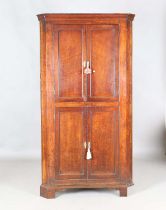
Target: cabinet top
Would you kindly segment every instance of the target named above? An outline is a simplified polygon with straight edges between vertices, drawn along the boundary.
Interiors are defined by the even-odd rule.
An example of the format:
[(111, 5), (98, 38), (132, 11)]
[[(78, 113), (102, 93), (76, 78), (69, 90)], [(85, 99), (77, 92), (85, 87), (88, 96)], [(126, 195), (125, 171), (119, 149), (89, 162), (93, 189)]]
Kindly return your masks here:
[(46, 21), (51, 22), (49, 21), (66, 20), (78, 20), (76, 21), (83, 20), (90, 20), (94, 19), (96, 20), (105, 19), (103, 20), (110, 19), (124, 19), (124, 18), (131, 21), (134, 19), (135, 14), (127, 13), (94, 13), (71, 13), (73, 14), (67, 13), (46, 13), (42, 14), (38, 14), (37, 16), (40, 22), (41, 21)]

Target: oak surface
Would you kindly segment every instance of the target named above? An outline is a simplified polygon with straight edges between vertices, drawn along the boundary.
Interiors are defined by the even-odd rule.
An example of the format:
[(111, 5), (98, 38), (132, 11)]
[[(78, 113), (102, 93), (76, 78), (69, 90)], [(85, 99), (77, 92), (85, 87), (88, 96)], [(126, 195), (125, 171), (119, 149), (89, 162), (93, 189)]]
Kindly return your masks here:
[[(120, 196), (127, 196), (127, 187), (133, 184), (132, 181), (132, 21), (134, 18), (134, 14), (39, 14), (38, 18), (40, 22), (40, 38), (41, 52), (40, 56), (41, 64), (41, 111), (42, 121), (41, 125), (42, 129), (42, 184), (40, 188), (40, 195), (46, 198), (54, 198), (57, 191), (69, 188), (99, 188), (120, 189)], [(86, 75), (87, 61), (89, 62), (90, 73)]]

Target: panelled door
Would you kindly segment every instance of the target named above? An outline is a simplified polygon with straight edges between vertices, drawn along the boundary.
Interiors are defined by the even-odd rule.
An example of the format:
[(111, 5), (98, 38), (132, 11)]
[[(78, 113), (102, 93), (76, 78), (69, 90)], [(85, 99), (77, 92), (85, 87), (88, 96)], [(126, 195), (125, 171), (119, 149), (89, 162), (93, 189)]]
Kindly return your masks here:
[(86, 97), (86, 84), (84, 84), (86, 81), (86, 76), (83, 72), (83, 61), (86, 60), (86, 47), (85, 26), (79, 25), (56, 25), (53, 29), (53, 47), (54, 63), (53, 67), (54, 71), (55, 87), (55, 97), (56, 101), (80, 101), (84, 101)]
[(91, 160), (88, 160), (88, 179), (104, 179), (116, 177), (118, 173), (118, 107), (92, 107), (94, 108), (89, 108), (88, 113), (88, 143), (89, 141), (91, 146), (90, 146), (92, 158)]
[(118, 99), (118, 69), (119, 59), (118, 55), (119, 35), (119, 30), (118, 25), (89, 25), (87, 28), (87, 55), (90, 65), (90, 69), (92, 69), (92, 73), (89, 75), (88, 90), (88, 101), (112, 101)]
[[(55, 119), (56, 123), (55, 130), (56, 152), (56, 179), (100, 179), (110, 178), (116, 175), (118, 168), (118, 123), (119, 107), (114, 105), (112, 106), (106, 105), (99, 105), (100, 102), (114, 102), (118, 101), (119, 93), (119, 74), (118, 70), (119, 58), (118, 54), (119, 38), (119, 30), (118, 25), (57, 25), (53, 27), (53, 57), (54, 63), (53, 68), (55, 84)], [(74, 101), (75, 105), (70, 106)], [(93, 105), (89, 104), (93, 101)], [(88, 154), (92, 157), (88, 158)]]
[(86, 112), (85, 108), (81, 107), (68, 108), (64, 108), (60, 107), (61, 108), (56, 108), (56, 114), (55, 112), (56, 120), (55, 132), (56, 146), (56, 178), (59, 179), (85, 179), (87, 174), (85, 154), (85, 149), (84, 144), (85, 146), (87, 132), (86, 131), (86, 118), (87, 120)]
[(119, 87), (119, 26), (118, 25), (89, 25), (87, 28), (87, 55), (92, 73), (88, 75), (88, 101), (99, 102), (112, 102), (112, 106), (107, 105), (98, 107), (89, 107), (88, 112), (88, 139), (91, 143), (92, 159), (88, 163), (88, 179), (105, 179), (109, 178), (116, 177), (118, 173), (118, 142), (119, 144), (118, 133), (119, 107), (114, 105), (117, 101), (118, 103)]
[[(86, 49), (85, 26), (79, 25), (57, 25), (53, 27), (53, 55), (54, 65), (53, 65), (55, 85), (54, 90), (55, 88), (55, 134), (56, 154), (55, 161), (56, 169), (55, 171), (56, 175), (56, 179), (85, 179), (87, 175), (84, 143), (86, 140), (86, 112), (84, 107), (77, 106), (75, 107), (69, 107), (69, 103), (74, 102), (83, 102), (86, 98), (86, 88), (84, 83), (87, 76), (83, 72), (83, 62), (86, 58)], [(66, 104), (61, 107), (61, 103)], [(58, 108), (57, 106), (58, 102), (60, 104)]]

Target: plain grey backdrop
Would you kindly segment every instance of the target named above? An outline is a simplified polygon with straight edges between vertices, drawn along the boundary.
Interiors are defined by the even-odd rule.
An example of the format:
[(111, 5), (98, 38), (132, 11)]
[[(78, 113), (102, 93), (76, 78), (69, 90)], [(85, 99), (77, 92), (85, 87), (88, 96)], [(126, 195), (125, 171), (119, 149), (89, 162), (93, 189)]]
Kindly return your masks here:
[(23, 156), (40, 158), (40, 139), (41, 135), (40, 122), (40, 73), (39, 24), (36, 15), (40, 13), (111, 13), (119, 12), (135, 13), (136, 15), (133, 25), (133, 138), (134, 156), (139, 155), (164, 154), (165, 131), (164, 112), (164, 104), (166, 68), (166, 0), (148, 0), (144, 1), (122, 0), (117, 1), (109, 0), (82, 0), (84, 1), (75, 0), (71, 1), (67, 0), (56, 1), (36, 0), (17, 0), (13, 1), (7, 0), (0, 0), (0, 101), (0, 157), (21, 157)]

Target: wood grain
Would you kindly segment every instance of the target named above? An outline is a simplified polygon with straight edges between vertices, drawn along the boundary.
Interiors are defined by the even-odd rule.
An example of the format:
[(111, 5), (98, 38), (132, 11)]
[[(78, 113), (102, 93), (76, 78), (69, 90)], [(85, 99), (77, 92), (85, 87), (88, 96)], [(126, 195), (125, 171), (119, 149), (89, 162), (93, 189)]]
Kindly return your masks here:
[(102, 100), (107, 101), (105, 100), (110, 100), (118, 98), (118, 74), (119, 76), (118, 70), (119, 72), (118, 66), (119, 60), (118, 53), (119, 31), (119, 26), (117, 25), (91, 25), (93, 26), (88, 26), (88, 46), (89, 58), (91, 65), (91, 69), (96, 72), (89, 75), (90, 79), (89, 88), (89, 99), (90, 101), (94, 100), (98, 101)]
[(82, 26), (76, 25), (72, 25), (70, 28), (65, 25), (62, 25), (58, 26), (54, 26), (53, 31), (53, 41), (52, 41), (54, 61), (53, 65), (55, 78), (55, 100), (58, 101), (71, 101), (76, 100), (81, 101), (85, 100), (82, 98), (86, 97), (86, 93), (84, 93), (83, 84), (84, 80), (83, 67), (82, 63), (85, 56), (85, 42), (84, 38), (85, 34), (84, 27)]
[(85, 121), (86, 116), (85, 109), (83, 108), (59, 108), (57, 109), (56, 110), (56, 116), (58, 119), (58, 123), (55, 125), (59, 128), (57, 128), (56, 142), (57, 148), (56, 153), (58, 164), (58, 169), (56, 174), (56, 178), (59, 179), (73, 178), (77, 179), (85, 177), (86, 173), (86, 166), (84, 157), (85, 155), (84, 145), (84, 141), (86, 141), (86, 136)]
[(110, 179), (113, 177), (117, 176), (116, 172), (118, 171), (118, 165), (116, 160), (118, 159), (117, 149), (118, 141), (118, 107), (116, 108), (101, 107), (99, 108), (90, 108), (88, 111), (88, 121), (89, 128), (88, 126), (89, 133), (88, 131), (88, 136), (91, 141), (92, 159), (89, 163), (88, 174), (88, 179)]

